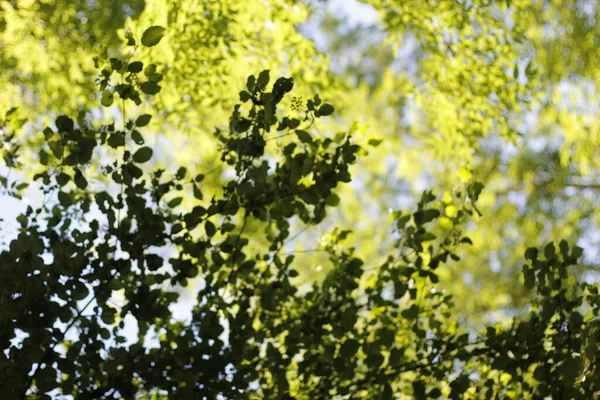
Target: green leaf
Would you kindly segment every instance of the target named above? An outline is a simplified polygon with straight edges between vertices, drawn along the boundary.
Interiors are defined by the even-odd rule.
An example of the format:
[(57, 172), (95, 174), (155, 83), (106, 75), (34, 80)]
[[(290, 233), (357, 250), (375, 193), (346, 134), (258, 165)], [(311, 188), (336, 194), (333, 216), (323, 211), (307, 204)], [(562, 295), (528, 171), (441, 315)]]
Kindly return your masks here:
[(404, 229), (406, 225), (406, 224), (410, 219), (410, 215), (400, 215), (397, 219), (396, 221), (396, 225), (398, 229)]
[(467, 190), (468, 190), (469, 195), (473, 201), (477, 201), (481, 192), (485, 186), (480, 182), (479, 181), (475, 181), (470, 184), (469, 185)]
[(382, 139), (372, 138), (368, 140), (368, 145), (373, 146), (371, 147), (376, 147), (380, 145), (382, 143)]
[(178, 206), (182, 203), (183, 198), (181, 197), (177, 197), (168, 202), (167, 206), (170, 208), (174, 208)]
[(210, 221), (208, 219), (205, 223), (205, 231), (208, 237), (212, 237), (214, 236), (216, 232), (216, 228), (214, 224)]
[(56, 158), (60, 159), (64, 153), (64, 147), (59, 140), (52, 140), (48, 142), (48, 146), (49, 146), (53, 154)]
[(203, 199), (203, 195), (202, 192), (198, 186), (194, 184), (193, 187), (193, 194), (196, 199), (201, 200)]
[(113, 98), (113, 92), (107, 90), (103, 90), (105, 91), (102, 91), (101, 101), (101, 105), (105, 107), (110, 107), (113, 103), (114, 96)]
[(324, 103), (326, 104), (321, 105), (319, 109), (318, 110), (319, 115), (324, 116), (328, 116), (332, 114), (335, 111), (334, 106), (328, 103)]
[(157, 65), (155, 64), (148, 64), (144, 70), (144, 74), (149, 77), (155, 74), (157, 70)]
[(553, 242), (549, 242), (544, 248), (544, 254), (547, 260), (551, 260), (556, 258), (556, 256), (555, 247)]
[(430, 241), (435, 239), (436, 237), (436, 235), (431, 232), (425, 232), (421, 235), (420, 239), (423, 241)]
[(59, 131), (68, 132), (72, 132), (74, 128), (74, 121), (70, 118), (66, 116), (62, 115), (58, 117), (57, 118), (55, 122), (56, 126)]
[(419, 225), (421, 225), (432, 221), (436, 218), (440, 216), (440, 211), (436, 209), (429, 209), (425, 210), (421, 210), (414, 213), (413, 215), (415, 222)]
[(293, 89), (294, 83), (293, 79), (289, 78), (281, 77), (282, 78), (278, 78), (273, 87), (274, 94), (275, 93), (282, 95), (285, 93), (289, 92)]
[(419, 310), (418, 310), (417, 306), (414, 305), (409, 308), (402, 311), (401, 314), (404, 318), (409, 319), (411, 320), (416, 318), (418, 315)]
[(523, 266), (524, 284), (525, 288), (529, 290), (533, 289), (535, 285), (535, 274), (534, 270), (525, 265)]
[(295, 132), (299, 140), (303, 143), (307, 143), (309, 144), (313, 142), (313, 140), (310, 134), (307, 132), (303, 130), (296, 130)]
[(396, 279), (394, 283), (394, 294), (397, 299), (399, 299), (404, 296), (408, 288), (408, 285), (401, 280), (400, 279)]
[[(231, 223), (223, 223), (221, 227), (221, 233), (225, 233), (232, 232), (235, 228), (236, 227), (235, 224)], [(292, 276), (292, 270), (291, 269), (289, 275)], [(296, 273), (297, 275), (297, 272)]]
[(144, 115), (140, 115), (136, 120), (135, 125), (138, 127), (143, 127), (149, 124), (150, 120), (151, 120), (152, 116), (148, 114), (142, 114)]
[(270, 71), (268, 70), (263, 70), (259, 75), (256, 84), (256, 89), (260, 90), (264, 90), (264, 89), (268, 84), (270, 80)]
[(56, 176), (56, 180), (59, 185), (62, 186), (66, 185), (69, 181), (70, 180), (70, 176), (62, 172)]
[(143, 63), (139, 61), (137, 61), (130, 63), (128, 66), (128, 71), (133, 73), (137, 73), (142, 71), (143, 67)]
[(89, 291), (85, 284), (80, 281), (76, 281), (74, 287), (72, 291), (72, 295), (74, 299), (78, 301), (81, 300), (85, 299), (89, 293)]
[(146, 260), (146, 264), (149, 270), (151, 271), (155, 271), (159, 269), (163, 264), (163, 258), (155, 254), (147, 254), (145, 258)]
[(44, 166), (47, 166), (49, 162), (49, 154), (45, 151), (42, 148), (39, 152), (39, 156), (40, 164)]
[(161, 88), (157, 83), (150, 81), (146, 81), (140, 85), (141, 90), (146, 94), (151, 95), (155, 95), (160, 92)]
[(121, 69), (123, 65), (122, 61), (120, 59), (113, 57), (109, 59), (111, 66), (112, 70), (117, 71), (121, 70)]
[(246, 87), (249, 92), (253, 93), (255, 89), (256, 81), (255, 77), (252, 75), (248, 76), (246, 86)]
[(313, 102), (315, 106), (319, 106), (321, 104), (321, 100), (319, 94), (315, 94), (313, 98)]
[(187, 173), (187, 169), (184, 167), (180, 167), (177, 171), (176, 175), (176, 179), (180, 180), (184, 179)]
[(155, 74), (153, 74), (148, 77), (148, 80), (152, 82), (158, 83), (159, 82), (163, 79), (163, 75), (159, 73)]
[(334, 193), (331, 193), (330, 196), (327, 197), (326, 202), (327, 205), (334, 207), (338, 206), (340, 202), (340, 199), (338, 195)]
[(115, 321), (115, 314), (113, 310), (109, 308), (105, 308), (107, 309), (104, 309), (101, 315), (102, 322), (108, 325), (112, 325)]
[(5, 114), (5, 119), (10, 120), (10, 118), (18, 109), (18, 107), (11, 107), (10, 110), (9, 108)]
[(87, 188), (88, 184), (87, 180), (84, 177), (82, 173), (79, 169), (75, 169), (74, 181), (76, 185), (79, 189), (83, 190)]
[(71, 206), (73, 203), (71, 197), (68, 193), (61, 191), (59, 191), (58, 194), (58, 199), (60, 204), (65, 208)]
[(135, 46), (136, 44), (135, 38), (133, 37), (133, 33), (131, 32), (127, 32), (125, 36), (125, 37), (127, 40), (127, 46)]
[(528, 248), (525, 252), (525, 258), (529, 260), (533, 261), (537, 260), (538, 252), (538, 250), (539, 249), (531, 247), (533, 248)]
[(432, 190), (427, 190), (422, 193), (421, 198), (419, 204), (421, 206), (423, 206), (435, 200), (436, 197)]
[(240, 93), (239, 91), (239, 98), (241, 102), (246, 102), (252, 98), (251, 94), (249, 92), (245, 91), (241, 91)]
[(146, 47), (152, 47), (156, 45), (160, 42), (163, 37), (165, 32), (165, 28), (161, 26), (152, 26), (145, 31), (142, 36), (141, 41), (142, 45)]
[(144, 144), (145, 141), (144, 141), (143, 137), (139, 131), (135, 130), (134, 129), (131, 133), (131, 137), (135, 144), (140, 145)]
[(577, 260), (583, 255), (583, 250), (581, 247), (577, 246), (576, 246), (574, 247), (573, 248), (571, 254), (574, 259)]
[(144, 163), (150, 160), (153, 154), (153, 152), (152, 148), (146, 146), (139, 149), (134, 153), (133, 158), (134, 162), (139, 163)]
[(561, 240), (559, 244), (560, 251), (563, 257), (563, 259), (567, 259), (569, 254), (569, 246), (567, 241), (565, 240)]
[(101, 328), (100, 330), (100, 334), (101, 338), (105, 340), (109, 340), (111, 338), (111, 334), (109, 330), (105, 328)]

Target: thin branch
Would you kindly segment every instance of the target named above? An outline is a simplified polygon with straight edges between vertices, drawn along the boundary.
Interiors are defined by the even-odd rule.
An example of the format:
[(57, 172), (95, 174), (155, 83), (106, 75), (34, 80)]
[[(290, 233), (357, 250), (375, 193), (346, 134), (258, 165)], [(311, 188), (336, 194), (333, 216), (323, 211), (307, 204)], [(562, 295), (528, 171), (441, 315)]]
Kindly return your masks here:
[(298, 250), (294, 250), (282, 253), (280, 254), (285, 255), (299, 253), (306, 253), (323, 251), (327, 251), (326, 249), (322, 248), (315, 248), (313, 249), (308, 249)]

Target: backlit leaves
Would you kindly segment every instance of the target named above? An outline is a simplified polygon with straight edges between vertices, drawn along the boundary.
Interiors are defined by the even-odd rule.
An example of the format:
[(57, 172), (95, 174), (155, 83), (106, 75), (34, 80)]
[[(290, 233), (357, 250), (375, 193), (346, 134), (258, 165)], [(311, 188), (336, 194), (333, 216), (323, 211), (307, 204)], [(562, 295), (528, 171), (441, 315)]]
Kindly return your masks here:
[(156, 45), (160, 42), (163, 37), (165, 32), (165, 28), (160, 26), (152, 26), (144, 31), (141, 40), (142, 45), (146, 47), (152, 47)]
[(318, 110), (319, 115), (323, 116), (327, 116), (331, 115), (334, 111), (334, 107), (330, 104), (326, 103), (322, 105), (321, 105)]
[(153, 154), (153, 152), (152, 148), (145, 146), (147, 147), (142, 147), (136, 151), (133, 155), (133, 160), (137, 163), (144, 163), (150, 160)]
[[(196, 12), (181, 1), (165, 6), (158, 3), (149, 8), (168, 17), (174, 48), (136, 53), (142, 61), (129, 61), (138, 40), (131, 31), (124, 32), (130, 54), (97, 57), (100, 104), (111, 109), (98, 116), (98, 97), (74, 80), (69, 89), (94, 100), (93, 110), (71, 120), (63, 110), (41, 108), (44, 115), (58, 115), (55, 128), (30, 138), (40, 162), (34, 176), (43, 193), (44, 205), (27, 208), (18, 218), (19, 230), (0, 253), (0, 273), (6, 278), (0, 288), (0, 332), (6, 347), (0, 358), (0, 382), (10, 382), (5, 396), (20, 397), (30, 388), (41, 396), (57, 388), (58, 395), (93, 398), (158, 396), (224, 398), (368, 398), (410, 394), (417, 398), (484, 396), (590, 398), (597, 390), (597, 340), (585, 325), (598, 310), (597, 287), (579, 284), (568, 270), (582, 255), (582, 249), (561, 241), (525, 251), (523, 274), (526, 308), (509, 310), (519, 316), (510, 323), (472, 329), (457, 312), (447, 291), (449, 272), (458, 265), (468, 270), (477, 263), (464, 248), (481, 251), (482, 239), (471, 235), (480, 203), (490, 202), (471, 168), (458, 165), (460, 182), (441, 200), (427, 190), (412, 211), (392, 211), (390, 226), (378, 222), (376, 236), (354, 241), (327, 216), (352, 200), (344, 188), (361, 169), (350, 166), (366, 154), (359, 144), (379, 144), (361, 127), (320, 130), (319, 120), (337, 111), (327, 100), (337, 98), (331, 87), (305, 100), (284, 98), (292, 89), (307, 92), (312, 88), (301, 79), (317, 80), (323, 77), (310, 50), (285, 58), (277, 51), (298, 39), (293, 20), (276, 20), (260, 7), (278, 7), (286, 18), (299, 18), (305, 8), (270, 2), (208, 2)], [(438, 132), (451, 142), (440, 141), (449, 151), (474, 145), (472, 138), (487, 135), (486, 126), (516, 110), (513, 98), (518, 77), (504, 61), (514, 61), (510, 44), (497, 49), (505, 32), (480, 3), (468, 10), (454, 2), (442, 2), (438, 11), (408, 3), (399, 20), (395, 5), (375, 1), (389, 30), (412, 28), (422, 49), (434, 49), (418, 73), (430, 94), (410, 93), (431, 116), (417, 119), (430, 139)], [(161, 168), (137, 165), (151, 161), (154, 149), (144, 145), (165, 116), (192, 124), (219, 126), (201, 151), (192, 150), (194, 164), (182, 167), (177, 156)], [(260, 58), (279, 57), (289, 64), (291, 78), (271, 79), (269, 69), (247, 79), (245, 91), (232, 84), (249, 67), (237, 65), (248, 47)], [(361, 174), (357, 185), (371, 204), (351, 214), (365, 224), (381, 211), (365, 185), (374, 176)], [(349, 90), (338, 106), (335, 123), (344, 124), (357, 93)], [(166, 30), (155, 25), (141, 35), (142, 46), (157, 46)], [(191, 304), (188, 317), (178, 322), (174, 313), (180, 291)], [(442, 46), (435, 30), (456, 28), (461, 37)], [(142, 108), (152, 114), (135, 114), (146, 95), (156, 95), (163, 87), (167, 95)], [(32, 68), (15, 81), (25, 86), (41, 72)], [(228, 120), (218, 112), (221, 106), (240, 99)], [(490, 37), (468, 30), (479, 16)], [(3, 175), (2, 186), (24, 189), (28, 182), (14, 183)], [(297, 251), (295, 245), (314, 238), (318, 246)], [(128, 321), (134, 321), (139, 336), (130, 342)], [(477, 75), (456, 76), (466, 62)], [(207, 118), (186, 119), (191, 106)], [(379, 248), (375, 257), (361, 256), (367, 246)], [(276, 28), (263, 30), (263, 13)], [(363, 110), (350, 118), (375, 119)], [(298, 74), (295, 58), (299, 59), (307, 74)], [(77, 52), (69, 47), (70, 62), (76, 64)], [(368, 89), (370, 100), (382, 95)], [(456, 59), (457, 45), (466, 59)], [(430, 25), (437, 12), (444, 17)], [(3, 43), (11, 57), (19, 56)], [(312, 276), (323, 269), (324, 279)], [(503, 277), (517, 281), (508, 271)], [(159, 342), (147, 348), (143, 342)]]
[(138, 127), (142, 127), (147, 126), (150, 121), (152, 117), (151, 115), (147, 114), (143, 114), (136, 119), (135, 124)]

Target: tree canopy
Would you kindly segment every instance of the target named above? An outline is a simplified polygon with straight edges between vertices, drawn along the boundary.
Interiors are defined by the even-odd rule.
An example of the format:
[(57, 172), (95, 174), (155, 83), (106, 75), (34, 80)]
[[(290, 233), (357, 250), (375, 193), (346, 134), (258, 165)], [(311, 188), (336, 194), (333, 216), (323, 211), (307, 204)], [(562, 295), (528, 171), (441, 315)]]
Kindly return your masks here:
[(596, 399), (600, 397), (599, 162), (597, 23), (600, 9), (591, 3), (550, 0), (396, 1), (200, 0), (0, 1), (0, 131), (1, 137), (0, 204), (8, 204), (0, 244), (0, 387), (6, 399), (435, 399)]

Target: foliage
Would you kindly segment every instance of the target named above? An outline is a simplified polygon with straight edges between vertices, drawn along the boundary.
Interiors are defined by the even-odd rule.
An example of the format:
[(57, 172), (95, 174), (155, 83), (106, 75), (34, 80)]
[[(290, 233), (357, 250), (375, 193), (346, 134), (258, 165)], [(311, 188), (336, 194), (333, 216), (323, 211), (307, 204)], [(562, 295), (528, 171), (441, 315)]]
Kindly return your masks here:
[[(487, 185), (478, 205), (484, 216), (467, 227), (474, 246), (462, 251), (462, 263), (450, 264), (442, 271), (459, 308), (472, 323), (496, 321), (528, 305), (529, 297), (515, 281), (525, 249), (541, 242), (568, 240), (588, 249), (598, 248), (597, 231), (600, 221), (597, 210), (598, 170), (593, 161), (596, 148), (597, 77), (592, 59), (597, 55), (588, 45), (598, 25), (593, 23), (598, 7), (563, 1), (426, 2), (367, 1), (374, 6), (367, 22), (355, 24), (352, 12), (345, 21), (344, 6), (326, 8), (319, 22), (326, 36), (324, 49), (332, 62), (331, 69), (355, 84), (337, 107), (350, 124), (356, 119), (368, 134), (383, 142), (358, 161), (355, 176), (363, 184), (343, 189), (341, 209), (344, 220), (355, 228), (362, 256), (377, 257), (389, 243), (379, 227), (386, 222), (388, 209), (413, 205), (422, 189), (433, 187), (441, 194), (451, 195), (456, 186), (474, 176)], [(598, 258), (595, 252), (586, 252), (576, 275), (597, 281)], [(368, 210), (368, 222), (355, 210)], [(362, 4), (360, 14), (368, 14), (370, 8)], [(508, 96), (499, 103), (500, 94)]]
[[(124, 17), (119, 10), (123, 3), (35, 2), (21, 0), (2, 3), (1, 59), (9, 61), (15, 76), (2, 78), (10, 89), (2, 98), (3, 161), (10, 172), (0, 180), (4, 194), (22, 199), (37, 190), (44, 199), (18, 216), (18, 232), (0, 252), (0, 387), (5, 398), (45, 398), (63, 395), (78, 398), (367, 398), (598, 398), (600, 338), (598, 285), (581, 278), (583, 248), (568, 243), (581, 231), (560, 210), (548, 217), (557, 227), (547, 241), (531, 223), (531, 212), (543, 226), (546, 202), (572, 182), (572, 175), (560, 169), (535, 195), (527, 211), (514, 210), (498, 194), (503, 154), (493, 156), (490, 137), (497, 133), (519, 145), (512, 115), (529, 106), (542, 81), (534, 67), (521, 68), (521, 45), (530, 40), (519, 21), (512, 27), (497, 13), (536, 8), (524, 1), (494, 7), (483, 1), (472, 4), (374, 1), (391, 44), (414, 32), (421, 47), (418, 75), (393, 73), (393, 51), (373, 44), (371, 53), (382, 60), (352, 87), (343, 78), (366, 71), (359, 66), (331, 76), (313, 47), (295, 28), (306, 16), (306, 6), (292, 1), (202, 2), (203, 9), (190, 1), (147, 1)], [(419, 195), (410, 213), (388, 199), (395, 185), (376, 181), (391, 153), (408, 142), (395, 136), (398, 122), (383, 117), (392, 105), (406, 106), (406, 96), (415, 96), (424, 123), (409, 127), (418, 143), (403, 150), (421, 169), (417, 149), (425, 145), (444, 166), (429, 165), (440, 196), (428, 190)], [(474, 299), (454, 273), (487, 273), (478, 268), (498, 247), (496, 227), (520, 233), (502, 238), (499, 246), (513, 247), (505, 273), (513, 293), (511, 316), (495, 321), (479, 320), (469, 307), (492, 298)], [(565, 148), (540, 155), (525, 145), (505, 180), (530, 189), (532, 166), (565, 162)], [(306, 251), (313, 238), (302, 239), (305, 248), (295, 249), (299, 237), (318, 228), (325, 230), (315, 251)], [(85, 18), (80, 36), (53, 28)], [(274, 64), (241, 82), (244, 58), (253, 67)], [(50, 61), (38, 64), (25, 57), (32, 45)], [(255, 32), (255, 25), (276, 21), (275, 29)], [(313, 266), (326, 264), (322, 277), (312, 276)], [(73, 63), (74, 76), (62, 71), (63, 63)], [(480, 282), (503, 290), (503, 285), (477, 277)], [(21, 31), (31, 33), (20, 44), (14, 39)], [(45, 22), (38, 27), (26, 21), (35, 16)], [(107, 7), (112, 9), (120, 18), (105, 18)], [(176, 147), (175, 158), (161, 139)], [(81, 54), (63, 57), (77, 46)], [(583, 212), (591, 205), (582, 196)], [(381, 218), (388, 206), (395, 210)]]

